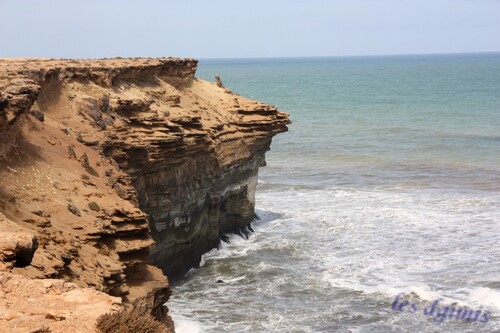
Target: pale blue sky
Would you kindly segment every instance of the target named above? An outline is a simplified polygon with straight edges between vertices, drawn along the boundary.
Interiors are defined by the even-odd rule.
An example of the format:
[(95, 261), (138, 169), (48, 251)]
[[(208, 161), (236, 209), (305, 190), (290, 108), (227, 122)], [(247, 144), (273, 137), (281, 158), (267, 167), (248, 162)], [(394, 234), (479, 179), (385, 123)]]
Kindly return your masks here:
[(0, 0), (0, 57), (64, 57), (171, 56), (203, 58), (224, 57), (332, 56), (349, 55), (485, 52), (500, 51), (500, 0), (250, 0), (246, 1), (236, 0), (145, 0), (141, 1), (121, 0)]

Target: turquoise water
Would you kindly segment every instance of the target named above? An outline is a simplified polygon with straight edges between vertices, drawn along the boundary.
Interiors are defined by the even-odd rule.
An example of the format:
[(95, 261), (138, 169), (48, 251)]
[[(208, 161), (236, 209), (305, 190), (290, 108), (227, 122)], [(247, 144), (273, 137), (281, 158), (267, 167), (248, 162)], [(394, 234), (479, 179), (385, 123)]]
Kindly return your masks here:
[[(191, 271), (185, 280), (175, 286), (170, 306), (181, 332), (412, 332), (499, 332), (500, 290), (500, 121), (500, 54), (385, 57), (211, 60), (200, 61), (197, 77), (212, 80), (217, 72), (226, 86), (239, 94), (270, 103), (289, 113), (293, 123), (289, 132), (273, 138), (272, 151), (267, 154), (268, 167), (261, 169), (257, 197), (258, 219), (254, 224), (255, 233), (247, 241), (234, 236), (232, 242), (206, 255), (201, 268)], [(420, 311), (414, 313), (392, 310), (391, 305), (398, 292), (413, 293), (419, 310), (440, 297), (442, 304), (464, 306), (489, 314), (487, 323), (457, 319), (449, 314), (442, 323)], [(216, 284), (219, 279), (227, 283)]]

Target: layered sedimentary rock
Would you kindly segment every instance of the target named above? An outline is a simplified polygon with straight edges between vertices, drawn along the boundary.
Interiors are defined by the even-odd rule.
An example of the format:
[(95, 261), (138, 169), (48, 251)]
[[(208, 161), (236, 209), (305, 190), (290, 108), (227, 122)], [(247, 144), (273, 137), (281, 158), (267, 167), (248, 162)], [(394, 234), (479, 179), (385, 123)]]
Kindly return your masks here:
[(194, 77), (197, 61), (190, 59), (136, 59), (77, 60), (50, 60), (20, 59), (0, 60), (0, 231), (5, 241), (0, 241), (0, 270), (38, 279), (63, 279), (82, 288), (89, 287), (121, 298), (123, 303), (145, 308), (167, 324), (172, 325), (163, 303), (171, 296), (167, 279), (153, 264), (175, 278), (200, 261), (201, 254), (217, 245), (222, 233), (245, 230), (254, 217), (254, 197), (258, 168), (265, 164), (264, 156), (274, 135), (286, 130), (287, 116), (274, 107), (243, 98), (224, 88)]

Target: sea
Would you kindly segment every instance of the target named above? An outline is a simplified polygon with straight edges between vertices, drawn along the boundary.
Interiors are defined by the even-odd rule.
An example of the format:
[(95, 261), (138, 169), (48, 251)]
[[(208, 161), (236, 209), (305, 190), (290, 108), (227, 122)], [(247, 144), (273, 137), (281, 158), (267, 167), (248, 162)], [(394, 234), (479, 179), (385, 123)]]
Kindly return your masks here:
[(209, 59), (200, 61), (197, 77), (213, 81), (216, 74), (236, 93), (277, 106), (289, 114), (293, 123), (287, 132), (276, 136), (267, 155), (267, 166), (260, 170), (256, 199), (256, 218), (252, 225), (254, 232), (247, 238), (231, 234), (229, 241), (204, 255), (199, 265), (173, 286), (173, 295), (167, 304), (176, 324), (177, 333), (224, 332), (500, 332), (500, 53), (483, 54), (246, 59)]

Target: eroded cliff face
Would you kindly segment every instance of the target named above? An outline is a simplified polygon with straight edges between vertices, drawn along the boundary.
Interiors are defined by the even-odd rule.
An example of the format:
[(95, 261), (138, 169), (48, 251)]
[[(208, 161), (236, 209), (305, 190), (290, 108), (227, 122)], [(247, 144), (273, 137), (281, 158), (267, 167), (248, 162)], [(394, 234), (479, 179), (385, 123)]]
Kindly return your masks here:
[(148, 215), (155, 244), (150, 251), (150, 261), (162, 269), (171, 278), (176, 278), (199, 263), (201, 255), (217, 245), (223, 233), (244, 231), (254, 217), (255, 195), (258, 167), (265, 165), (264, 153), (269, 150), (272, 136), (286, 130), (287, 116), (273, 107), (245, 99), (213, 84), (192, 78), (193, 72), (187, 72), (182, 79), (163, 78), (148, 84), (158, 89), (155, 93), (154, 104), (147, 94), (136, 95), (126, 106), (134, 105), (123, 112), (133, 125), (123, 130), (119, 136), (108, 137), (104, 145), (104, 153), (114, 159), (130, 175), (137, 190), (140, 206)]
[(264, 155), (276, 134), (287, 130), (288, 116), (271, 106), (246, 99), (216, 85), (194, 78), (197, 62), (191, 59), (135, 59), (78, 60), (0, 60), (0, 228), (0, 233), (24, 235), (24, 240), (36, 240), (24, 253), (15, 246), (0, 253), (0, 270), (33, 278), (57, 278), (72, 282), (81, 287), (90, 287), (121, 298), (124, 303), (146, 308), (168, 325), (173, 325), (163, 304), (171, 294), (168, 281), (155, 265), (174, 278), (199, 262), (201, 254), (217, 245), (223, 233), (244, 231), (254, 217), (254, 199), (258, 167), (265, 165)]

